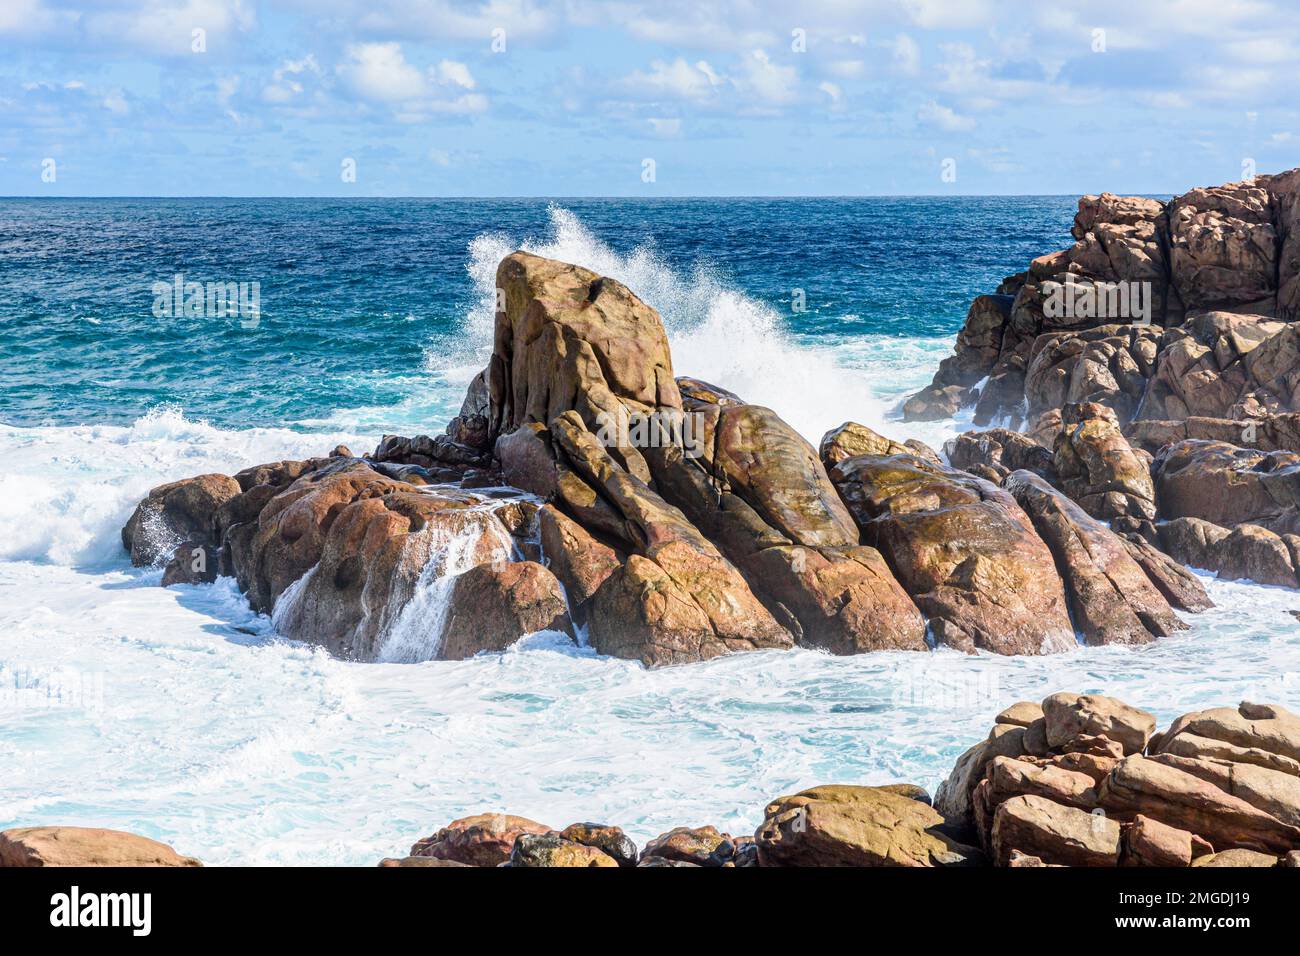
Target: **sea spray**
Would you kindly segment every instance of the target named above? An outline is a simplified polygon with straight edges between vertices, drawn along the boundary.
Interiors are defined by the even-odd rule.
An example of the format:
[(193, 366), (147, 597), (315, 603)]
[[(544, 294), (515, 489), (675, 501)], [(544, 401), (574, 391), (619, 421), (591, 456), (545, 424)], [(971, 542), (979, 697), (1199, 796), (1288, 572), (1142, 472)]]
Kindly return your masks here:
[(417, 662), (436, 659), (446, 627), (452, 589), (458, 576), (480, 564), (510, 561), (514, 554), (514, 542), (494, 513), (507, 502), (496, 501), (487, 503), (464, 514), (465, 522), (459, 526), (433, 525), (420, 534), (426, 536), (430, 554), (417, 582), (414, 594), (401, 610), (380, 646), (378, 660), (385, 662)]

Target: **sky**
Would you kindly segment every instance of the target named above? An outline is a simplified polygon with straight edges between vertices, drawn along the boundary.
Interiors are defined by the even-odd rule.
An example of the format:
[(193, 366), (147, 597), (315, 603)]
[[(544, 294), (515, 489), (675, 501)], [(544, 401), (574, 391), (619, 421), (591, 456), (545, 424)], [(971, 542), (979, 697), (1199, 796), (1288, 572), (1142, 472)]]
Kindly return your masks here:
[(1023, 2), (1000, 0), (648, 0), (464, 0), (0, 0), (0, 196), (596, 196), (1174, 193), (1300, 165), (1300, 22), (1291, 0), (1122, 0)]

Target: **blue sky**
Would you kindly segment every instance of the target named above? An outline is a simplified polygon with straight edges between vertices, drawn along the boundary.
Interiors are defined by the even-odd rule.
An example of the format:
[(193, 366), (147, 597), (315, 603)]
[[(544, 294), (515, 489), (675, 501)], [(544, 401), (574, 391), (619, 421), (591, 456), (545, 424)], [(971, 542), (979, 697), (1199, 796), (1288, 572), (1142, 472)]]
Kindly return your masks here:
[(508, 0), (0, 0), (0, 195), (579, 196), (1170, 192), (1242, 178), (1245, 160), (1264, 173), (1300, 165), (1300, 19), (1284, 0), (1113, 0), (1031, 3), (984, 0), (823, 0), (819, 2), (616, 2)]

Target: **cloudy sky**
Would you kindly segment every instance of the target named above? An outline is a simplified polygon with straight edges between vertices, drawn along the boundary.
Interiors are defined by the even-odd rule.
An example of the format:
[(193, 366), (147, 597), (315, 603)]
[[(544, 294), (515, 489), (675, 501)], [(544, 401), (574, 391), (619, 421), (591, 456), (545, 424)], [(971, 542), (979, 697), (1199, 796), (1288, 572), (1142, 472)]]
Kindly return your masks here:
[(1289, 0), (1129, 0), (1014, 2), (1006, 0), (619, 0), (0, 0), (0, 195), (727, 195), (1168, 192), (1241, 178), (1248, 160), (1262, 173), (1300, 165), (1300, 22)]

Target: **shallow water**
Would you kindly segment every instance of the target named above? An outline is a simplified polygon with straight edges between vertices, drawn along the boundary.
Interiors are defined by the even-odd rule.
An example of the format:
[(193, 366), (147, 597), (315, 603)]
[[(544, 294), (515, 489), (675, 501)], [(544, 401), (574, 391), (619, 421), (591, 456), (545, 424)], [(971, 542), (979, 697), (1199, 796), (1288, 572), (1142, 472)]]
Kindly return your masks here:
[[(1067, 200), (886, 201), (894, 206), (770, 205), (591, 204), (579, 214), (537, 203), (489, 204), (449, 217), (384, 203), (364, 213), (325, 203), (314, 220), (291, 208), (254, 243), (232, 241), (258, 210), (205, 204), (210, 244), (143, 228), (169, 211), (144, 204), (135, 213), (70, 203), (20, 211), (0, 201), (0, 308), (0, 566), (0, 827), (54, 822), (119, 827), (154, 835), (210, 863), (373, 864), (464, 813), (507, 809), (560, 826), (581, 819), (621, 823), (640, 843), (672, 825), (709, 823), (748, 833), (770, 797), (815, 783), (915, 781), (932, 789), (1005, 704), (1062, 689), (1111, 693), (1156, 711), (1163, 723), (1189, 709), (1253, 699), (1300, 706), (1299, 593), (1209, 581), (1218, 608), (1193, 618), (1193, 630), (1148, 647), (1086, 649), (1046, 658), (884, 653), (841, 659), (810, 651), (759, 653), (653, 672), (538, 634), (506, 653), (460, 662), (352, 664), (277, 637), (269, 619), (252, 614), (231, 583), (158, 589), (159, 573), (128, 568), (118, 533), (135, 502), (162, 480), (325, 452), (340, 441), (365, 451), (385, 432), (435, 431), (455, 408), (489, 341), (486, 296), (497, 259), (530, 233), (532, 248), (618, 276), (664, 312), (679, 374), (699, 375), (777, 409), (812, 439), (847, 418), (937, 444), (965, 423), (902, 427), (891, 415), (899, 398), (925, 383), (949, 348), (969, 297), (1065, 239)], [(284, 273), (316, 263), (299, 308), (266, 315), (271, 340), (254, 342), (232, 330), (142, 328), (117, 291), (148, 261), (279, 263), (306, 222), (315, 238)], [(796, 285), (833, 290), (814, 313), (792, 314), (781, 302)], [(115, 261), (90, 240), (96, 216), (112, 219), (123, 250)], [(330, 309), (349, 320), (320, 330)], [(411, 269), (391, 260), (406, 249)]]

